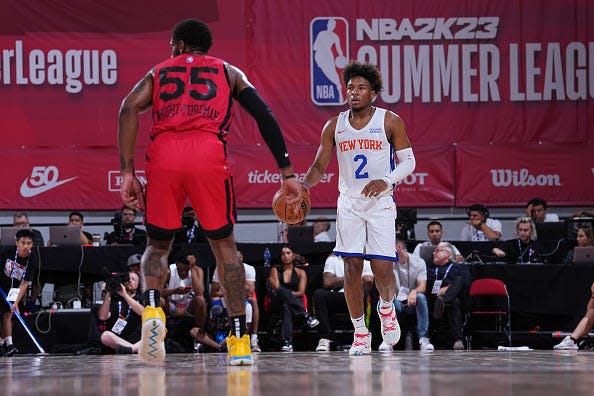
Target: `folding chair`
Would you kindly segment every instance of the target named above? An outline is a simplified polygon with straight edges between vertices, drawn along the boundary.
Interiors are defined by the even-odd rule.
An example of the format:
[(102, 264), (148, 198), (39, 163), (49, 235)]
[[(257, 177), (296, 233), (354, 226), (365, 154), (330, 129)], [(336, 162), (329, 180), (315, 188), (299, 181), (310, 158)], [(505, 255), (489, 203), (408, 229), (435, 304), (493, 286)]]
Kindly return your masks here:
[(505, 283), (500, 280), (492, 278), (486, 278), (473, 281), (469, 290), (470, 303), (467, 326), (467, 343), (470, 349), (473, 335), (503, 335), (509, 346), (512, 347), (511, 328), (511, 316), (509, 295)]

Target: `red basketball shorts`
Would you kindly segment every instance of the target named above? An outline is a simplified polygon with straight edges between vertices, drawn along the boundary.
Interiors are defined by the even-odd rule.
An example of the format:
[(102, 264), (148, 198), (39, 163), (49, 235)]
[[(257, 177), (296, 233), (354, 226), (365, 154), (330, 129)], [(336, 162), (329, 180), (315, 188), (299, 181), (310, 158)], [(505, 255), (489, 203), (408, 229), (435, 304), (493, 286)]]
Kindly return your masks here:
[(147, 153), (146, 173), (147, 177), (145, 223), (149, 225), (165, 231), (172, 231), (180, 228), (182, 211), (188, 197), (202, 227), (207, 232), (215, 232), (236, 223), (236, 210), (231, 171), (225, 152), (225, 145), (214, 134), (194, 132), (165, 132), (157, 135), (150, 144)]

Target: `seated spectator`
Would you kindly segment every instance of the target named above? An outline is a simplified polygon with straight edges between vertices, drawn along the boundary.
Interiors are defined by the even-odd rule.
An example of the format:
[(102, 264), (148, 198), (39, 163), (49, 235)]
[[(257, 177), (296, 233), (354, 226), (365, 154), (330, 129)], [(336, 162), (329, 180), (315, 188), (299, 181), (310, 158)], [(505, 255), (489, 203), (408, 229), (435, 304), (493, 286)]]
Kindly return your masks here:
[(68, 219), (68, 226), (81, 226), (81, 244), (84, 245), (88, 245), (92, 244), (92, 235), (88, 232), (82, 230), (82, 228), (84, 225), (84, 217), (82, 213), (78, 212), (70, 212)]
[[(256, 271), (254, 267), (243, 262), (244, 257), (241, 251), (237, 250), (238, 259), (243, 263), (246, 281), (245, 287), (246, 299), (246, 323), (250, 336), (252, 352), (261, 352), (258, 339), (259, 309), (255, 290), (256, 284)], [(221, 301), (221, 307), (226, 307), (224, 301), (223, 292), (218, 275), (218, 271), (215, 271), (211, 283), (211, 317), (215, 317), (221, 314), (218, 311), (213, 313), (213, 307), (218, 305), (217, 301)]]
[(130, 272), (134, 272), (138, 274), (140, 274), (140, 265), (142, 257), (142, 255), (140, 254), (135, 254), (131, 256), (130, 256), (127, 261), (127, 267)]
[(540, 198), (533, 198), (527, 203), (526, 210), (526, 216), (532, 218), (535, 224), (537, 223), (550, 222), (556, 222), (560, 221), (558, 215), (554, 213), (547, 213), (547, 203), (544, 199)]
[(203, 243), (207, 243), (207, 240), (198, 220), (196, 213), (192, 207), (185, 207), (182, 212), (182, 227), (176, 234), (174, 240), (174, 244), (184, 244)]
[(594, 209), (581, 209), (579, 210), (570, 216), (571, 218), (582, 217), (594, 217)]
[[(406, 250), (405, 243), (401, 240), (396, 241), (396, 247), (399, 257), (399, 261), (393, 263), (396, 282), (396, 294), (394, 302), (396, 310), (398, 314), (416, 315), (417, 328), (420, 350), (425, 351), (430, 351), (434, 350), (434, 346), (432, 345), (428, 336), (429, 320), (427, 297), (426, 298), (427, 272), (426, 264), (424, 260), (414, 255), (409, 254)], [(393, 347), (383, 342), (378, 349), (381, 351), (391, 351)]]
[(578, 350), (578, 342), (582, 337), (586, 337), (594, 325), (594, 283), (591, 284), (591, 296), (587, 304), (586, 313), (584, 317), (580, 321), (574, 330), (571, 335), (567, 336), (558, 344), (552, 348), (556, 350)]
[[(318, 336), (320, 337), (316, 351), (321, 352), (331, 351), (330, 350), (332, 340), (330, 338), (333, 323), (330, 323), (329, 314), (344, 313), (349, 314), (347, 303), (344, 294), (344, 262), (342, 257), (331, 254), (326, 259), (323, 272), (323, 287), (314, 292), (313, 297), (316, 317), (319, 321)], [(368, 293), (373, 286), (373, 274), (369, 261), (365, 260), (362, 275), (363, 289)]]
[[(44, 245), (44, 240), (41, 232), (35, 229), (31, 228), (29, 221), (28, 214), (25, 212), (18, 212), (13, 215), (13, 227), (28, 228), (33, 232), (33, 242), (34, 246), (43, 247)], [(12, 244), (12, 242), (8, 243), (8, 241), (3, 241), (6, 245)]]
[[(437, 246), (441, 241), (443, 233), (443, 229), (442, 224), (438, 221), (430, 221), (427, 226), (427, 235), (430, 240), (417, 244), (412, 254), (418, 257), (420, 257), (421, 246)], [(463, 260), (463, 257), (459, 251), (456, 247), (452, 245), (456, 256), (456, 262), (459, 262)]]
[(147, 235), (145, 230), (135, 227), (135, 222), (137, 213), (136, 210), (124, 206), (111, 222), (115, 230), (106, 235), (104, 239), (108, 245), (118, 244), (119, 245), (142, 245), (146, 244), (146, 239)]
[(502, 226), (501, 222), (490, 218), (488, 209), (483, 204), (474, 204), (467, 209), (467, 213), (469, 217), (469, 223), (462, 229), (461, 236), (461, 241), (492, 241), (499, 240), (502, 236)]
[(102, 332), (100, 337), (102, 345), (115, 351), (116, 354), (126, 354), (137, 353), (140, 342), (141, 318), (144, 308), (139, 301), (142, 296), (138, 293), (139, 275), (134, 272), (129, 272), (129, 280), (121, 285), (116, 295), (112, 295), (112, 291), (106, 286), (103, 302), (98, 311), (98, 317), (100, 321), (104, 321), (104, 328), (108, 329)]
[(330, 222), (324, 217), (320, 216), (315, 219), (313, 223), (314, 237), (314, 242), (333, 242), (328, 232), (330, 229)]
[(518, 263), (520, 264), (538, 262), (543, 251), (543, 249), (537, 239), (537, 232), (534, 223), (530, 217), (521, 217), (516, 220), (515, 227), (516, 238), (501, 243), (496, 247), (492, 249), (493, 254), (500, 258), (505, 258), (508, 263), (513, 264)]
[(175, 263), (170, 265), (167, 272), (165, 286), (161, 294), (161, 306), (167, 316), (178, 318), (189, 317), (194, 319), (195, 326), (203, 329), (207, 318), (207, 307), (204, 295), (204, 273), (201, 267), (197, 265), (196, 257), (184, 249), (182, 249), (175, 254)]
[[(594, 246), (594, 233), (592, 227), (588, 224), (586, 225), (582, 225), (578, 226), (577, 232), (576, 236), (577, 246), (580, 247)], [(563, 262), (565, 264), (574, 264), (574, 249), (571, 249), (567, 254)]]
[(429, 306), (433, 308), (433, 315), (434, 319), (439, 320), (443, 317), (444, 311), (446, 315), (451, 338), (454, 342), (453, 347), (454, 350), (461, 350), (465, 349), (463, 338), (463, 324), (462, 320), (466, 301), (468, 301), (467, 295), (470, 282), (470, 276), (467, 268), (464, 264), (454, 263), (455, 255), (450, 243), (446, 242), (440, 242), (433, 253), (434, 257), (433, 264), (427, 267), (427, 290), (431, 290), (429, 296)]
[(283, 341), (282, 352), (293, 352), (292, 342), (293, 324), (294, 319), (305, 319), (310, 328), (316, 327), (320, 322), (305, 310), (303, 302), (307, 284), (307, 275), (304, 270), (295, 267), (295, 253), (293, 248), (287, 244), (282, 247), (280, 256), (281, 264), (278, 268), (275, 266), (271, 268), (268, 279), (268, 283), (270, 302), (270, 313), (280, 313), (281, 319), (281, 336)]

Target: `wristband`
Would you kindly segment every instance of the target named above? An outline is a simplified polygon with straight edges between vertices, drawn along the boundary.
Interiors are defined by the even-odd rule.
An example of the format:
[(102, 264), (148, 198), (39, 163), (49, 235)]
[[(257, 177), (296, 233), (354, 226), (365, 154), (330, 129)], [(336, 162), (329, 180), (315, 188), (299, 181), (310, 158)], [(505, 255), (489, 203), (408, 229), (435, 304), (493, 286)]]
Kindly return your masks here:
[(282, 175), (282, 180), (288, 180), (286, 179), (296, 178), (296, 175), (294, 174), (293, 174), (286, 176)]

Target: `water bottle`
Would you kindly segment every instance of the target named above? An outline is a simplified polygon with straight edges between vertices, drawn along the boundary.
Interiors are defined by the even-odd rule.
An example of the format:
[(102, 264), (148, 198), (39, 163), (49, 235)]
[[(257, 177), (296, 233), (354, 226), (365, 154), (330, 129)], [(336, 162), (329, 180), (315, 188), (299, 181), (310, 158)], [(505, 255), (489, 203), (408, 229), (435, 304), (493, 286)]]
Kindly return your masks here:
[(264, 267), (266, 268), (270, 268), (271, 266), (271, 254), (269, 248), (267, 247), (264, 252)]

